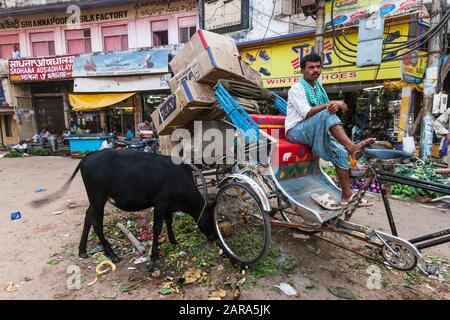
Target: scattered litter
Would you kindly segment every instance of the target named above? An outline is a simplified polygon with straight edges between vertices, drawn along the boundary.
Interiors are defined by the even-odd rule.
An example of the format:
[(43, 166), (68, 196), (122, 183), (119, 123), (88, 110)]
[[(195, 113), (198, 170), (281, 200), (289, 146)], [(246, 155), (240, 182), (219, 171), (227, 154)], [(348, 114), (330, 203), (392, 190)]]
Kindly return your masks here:
[(128, 267), (127, 270), (136, 270), (136, 267)]
[(51, 214), (55, 215), (59, 215), (65, 212), (63, 211), (56, 211)]
[(21, 217), (21, 213), (22, 212), (19, 211), (11, 213), (11, 220), (13, 220), (20, 219)]
[(238, 281), (237, 284), (238, 286), (242, 286), (245, 282), (246, 281), (246, 277), (244, 277)]
[(118, 292), (110, 292), (108, 293), (104, 296), (104, 297), (108, 299), (116, 299), (118, 295)]
[(39, 188), (35, 190), (36, 193), (45, 192), (46, 190), (47, 189)]
[(217, 265), (217, 270), (219, 271), (223, 271), (224, 269), (223, 265), (219, 265), (218, 267)]
[(157, 271), (152, 272), (151, 276), (154, 277), (159, 277), (161, 273), (160, 270), (155, 270)]
[(48, 259), (47, 264), (54, 265), (58, 264), (59, 262), (60, 261), (56, 258), (53, 258), (49, 260)]
[(185, 283), (187, 284), (192, 283), (196, 281), (200, 278), (201, 278), (201, 270), (194, 268), (190, 268), (184, 273), (183, 278), (185, 279)]
[(14, 282), (7, 282), (4, 287), (4, 290), (8, 292), (12, 292), (17, 291), (17, 287), (15, 286)]
[(275, 285), (275, 287), (279, 289), (284, 293), (289, 296), (296, 296), (297, 294), (297, 293), (294, 288), (290, 285), (286, 283), (280, 283), (279, 285)]
[(226, 290), (220, 289), (219, 290), (212, 292), (209, 296), (208, 300), (220, 300), (224, 297), (225, 297), (227, 293)]
[(176, 217), (177, 216), (181, 216), (180, 217), (185, 215), (185, 213), (180, 211), (179, 211), (175, 212)]
[(161, 294), (165, 295), (168, 294), (175, 292), (175, 289), (173, 288), (169, 288), (171, 287), (167, 288), (163, 287), (164, 288), (160, 288), (158, 292)]
[(141, 256), (141, 257), (134, 260), (134, 264), (137, 265), (137, 264), (141, 264), (148, 261), (148, 257), (144, 256)]
[[(116, 266), (112, 261), (108, 260), (107, 260), (99, 263), (96, 267), (96, 275), (94, 280), (87, 284), (87, 286), (91, 286), (97, 282), (100, 275), (104, 274), (109, 271), (114, 271), (116, 270)], [(108, 265), (112, 268), (111, 269), (109, 268), (108, 267), (103, 270), (102, 271), (103, 266), (105, 266)]]
[(330, 286), (326, 288), (335, 296), (346, 299), (354, 299), (356, 298), (353, 293), (349, 290), (344, 288), (338, 287), (334, 287)]
[[(133, 245), (141, 255), (145, 253), (145, 248), (140, 242), (125, 226), (120, 223), (117, 223), (116, 225), (128, 238), (132, 243)], [(129, 223), (131, 221), (127, 221), (127, 226)]]
[(219, 251), (219, 255), (222, 255), (223, 254), (223, 250), (221, 248)]
[(69, 234), (65, 234), (64, 237), (69, 237)]
[(168, 277), (165, 279), (167, 280), (162, 283), (158, 292), (164, 295), (174, 293), (179, 293), (179, 289), (175, 284), (172, 277)]
[(311, 245), (307, 245), (306, 248), (306, 250), (316, 255), (320, 255), (321, 251), (319, 247), (315, 247)]
[(98, 244), (98, 245), (91, 249), (88, 253), (91, 255), (95, 254), (99, 252), (102, 252), (103, 250), (103, 246), (100, 244)]
[(299, 233), (295, 233), (295, 231), (292, 235), (293, 237), (297, 239), (306, 240), (310, 239), (310, 236), (308, 235), (303, 234)]
[(131, 228), (133, 226), (132, 221), (128, 220), (127, 221), (127, 228)]
[(126, 283), (122, 284), (121, 288), (121, 292), (125, 293), (128, 292), (132, 291), (137, 288), (138, 284), (136, 283), (133, 284), (129, 283)]
[(76, 202), (72, 200), (66, 200), (67, 204), (67, 208), (69, 209), (73, 209), (79, 206), (80, 205)]
[(33, 279), (26, 276), (25, 278), (24, 276), (24, 281), (27, 282), (32, 281), (30, 280), (34, 280)]
[(433, 209), (436, 207), (433, 206), (420, 204), (419, 206), (425, 208), (429, 209)]

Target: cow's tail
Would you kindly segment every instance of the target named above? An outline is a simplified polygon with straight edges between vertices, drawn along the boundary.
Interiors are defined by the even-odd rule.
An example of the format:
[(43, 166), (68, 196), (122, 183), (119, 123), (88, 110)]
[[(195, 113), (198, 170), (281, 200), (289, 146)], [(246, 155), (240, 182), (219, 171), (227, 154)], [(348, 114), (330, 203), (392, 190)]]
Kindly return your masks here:
[(32, 201), (31, 203), (32, 207), (38, 208), (52, 202), (66, 193), (72, 181), (78, 172), (82, 165), (84, 159), (79, 162), (79, 163), (72, 175), (69, 179), (59, 190), (45, 198), (40, 199)]

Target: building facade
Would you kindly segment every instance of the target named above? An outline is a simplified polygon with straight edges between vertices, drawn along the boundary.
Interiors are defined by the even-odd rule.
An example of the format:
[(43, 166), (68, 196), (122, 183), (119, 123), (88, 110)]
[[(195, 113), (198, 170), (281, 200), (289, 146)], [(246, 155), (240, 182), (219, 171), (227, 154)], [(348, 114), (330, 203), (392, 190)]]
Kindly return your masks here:
[[(0, 73), (7, 85), (6, 103), (13, 112), (21, 139), (27, 139), (43, 127), (48, 127), (50, 132), (60, 134), (63, 129), (70, 126), (74, 116), (69, 98), (69, 94), (123, 92), (126, 87), (136, 93), (130, 100), (122, 104), (124, 112), (132, 107), (134, 112), (127, 117), (135, 119), (130, 124), (141, 121), (145, 114), (152, 111), (144, 109), (150, 104), (159, 102), (168, 92), (167, 79), (169, 55), (175, 53), (183, 43), (187, 42), (198, 27), (198, 6), (197, 1), (178, 0), (174, 1), (141, 1), (117, 0), (101, 1), (94, 0), (78, 1), (36, 1), (5, 1), (0, 8), (0, 61), (8, 61), (8, 74)], [(149, 67), (147, 71), (129, 67), (131, 61), (125, 61), (134, 51), (133, 59), (144, 58), (142, 50), (146, 50), (148, 65), (151, 59), (151, 50), (166, 50), (167, 55), (161, 63), (166, 64), (157, 71)], [(101, 56), (105, 59), (113, 59), (108, 68), (102, 65), (97, 73), (92, 68), (78, 79), (79, 86), (75, 86), (77, 78), (72, 69), (79, 58), (89, 56), (94, 60)], [(138, 85), (148, 80), (147, 73), (157, 77), (152, 87)], [(89, 79), (94, 83), (105, 83), (94, 90), (83, 90), (82, 87), (89, 87)], [(88, 118), (105, 123), (105, 116), (91, 115)], [(124, 68), (128, 72), (120, 72)]]

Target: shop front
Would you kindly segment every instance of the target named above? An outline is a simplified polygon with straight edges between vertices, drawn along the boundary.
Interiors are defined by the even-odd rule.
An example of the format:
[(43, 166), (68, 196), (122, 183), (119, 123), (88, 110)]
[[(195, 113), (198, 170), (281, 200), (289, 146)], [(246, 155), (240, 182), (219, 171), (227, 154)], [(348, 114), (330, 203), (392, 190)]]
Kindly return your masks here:
[(69, 123), (69, 106), (67, 100), (67, 94), (71, 91), (73, 86), (72, 73), (72, 67), (75, 55), (70, 55), (66, 56), (57, 56), (37, 58), (9, 59), (9, 78), (14, 88), (14, 92), (13, 97), (16, 104), (19, 125), (21, 128), (21, 139), (28, 139), (42, 129), (47, 128), (50, 133), (60, 136)]
[(168, 65), (169, 49), (150, 49), (132, 50), (120, 52), (82, 55), (75, 59), (74, 68), (74, 84), (73, 93), (69, 97), (69, 101), (72, 108), (71, 117), (71, 128), (80, 131), (98, 132), (103, 129), (109, 132), (116, 132), (120, 135), (125, 135), (129, 129), (135, 134), (139, 124), (145, 120), (151, 120), (150, 115), (154, 108), (170, 93), (168, 83), (170, 76)]

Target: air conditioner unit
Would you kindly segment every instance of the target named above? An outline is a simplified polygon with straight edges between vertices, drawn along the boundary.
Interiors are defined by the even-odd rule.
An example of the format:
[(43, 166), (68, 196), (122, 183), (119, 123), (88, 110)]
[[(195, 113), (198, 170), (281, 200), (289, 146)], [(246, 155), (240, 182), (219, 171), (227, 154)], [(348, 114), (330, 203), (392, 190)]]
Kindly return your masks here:
[(293, 14), (293, 5), (292, 0), (276, 0), (274, 11), (274, 16), (288, 16)]
[(300, 1), (300, 6), (305, 17), (306, 16), (314, 16), (316, 11), (316, 0), (298, 0), (296, 1)]

